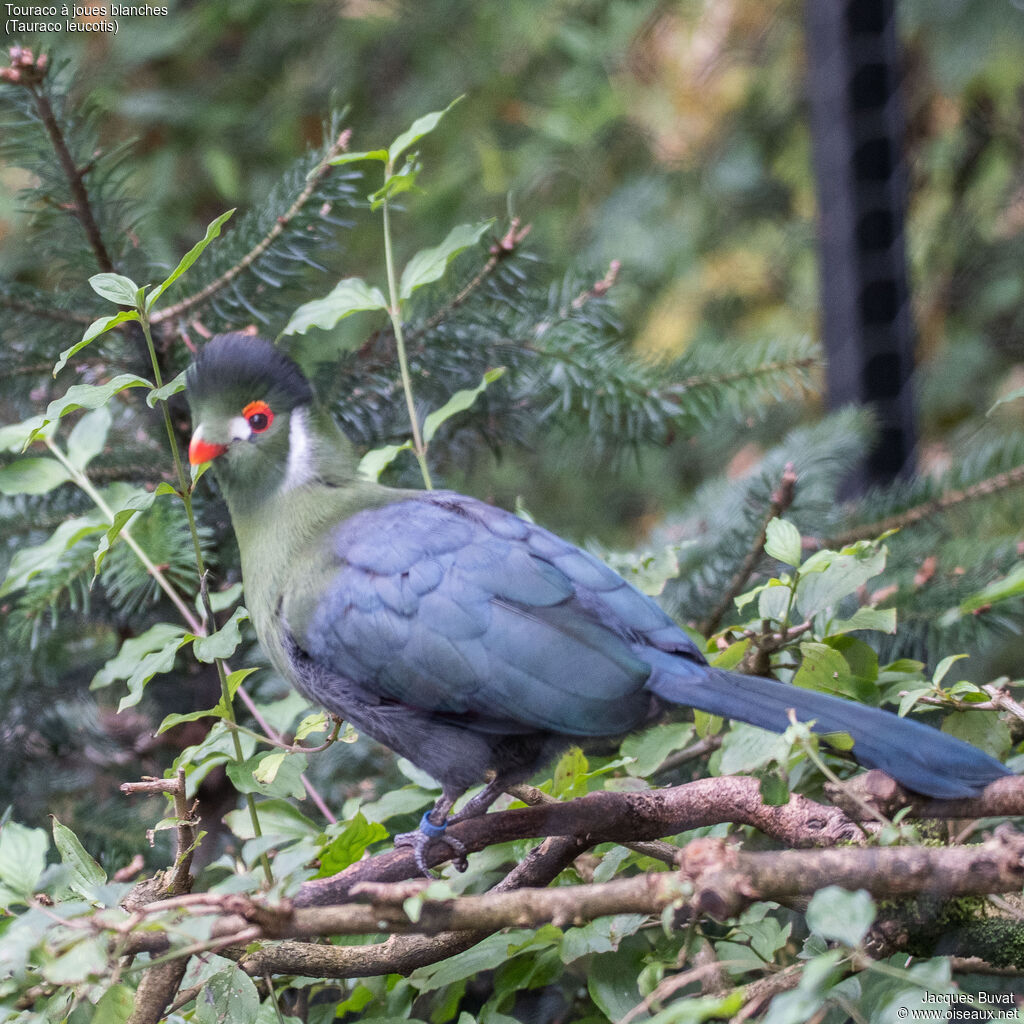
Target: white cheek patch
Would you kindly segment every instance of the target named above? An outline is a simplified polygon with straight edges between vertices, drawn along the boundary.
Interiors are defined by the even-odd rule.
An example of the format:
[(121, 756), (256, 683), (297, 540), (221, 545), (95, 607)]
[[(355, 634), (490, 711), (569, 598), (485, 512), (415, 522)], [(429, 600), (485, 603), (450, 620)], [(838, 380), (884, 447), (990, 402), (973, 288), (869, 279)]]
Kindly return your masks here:
[(242, 416), (236, 416), (231, 419), (229, 424), (230, 428), (230, 437), (232, 441), (239, 441), (248, 440), (252, 434), (252, 430), (246, 418)]
[(315, 477), (312, 441), (308, 426), (307, 411), (303, 406), (292, 410), (289, 427), (289, 451), (285, 477), (281, 489), (286, 491), (304, 485)]

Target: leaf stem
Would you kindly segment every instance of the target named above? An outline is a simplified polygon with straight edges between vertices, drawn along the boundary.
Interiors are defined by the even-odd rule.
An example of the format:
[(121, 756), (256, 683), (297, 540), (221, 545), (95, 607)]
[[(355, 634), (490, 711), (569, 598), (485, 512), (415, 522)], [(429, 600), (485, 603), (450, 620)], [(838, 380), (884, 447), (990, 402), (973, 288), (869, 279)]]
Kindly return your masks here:
[[(390, 208), (386, 193), (382, 199), (385, 258), (389, 298), (388, 312), (394, 331), (400, 371), (413, 438), (413, 447), (426, 488), (431, 491), (433, 487), (426, 455), (426, 450), (416, 412), (402, 326), (401, 301), (397, 285), (390, 226)], [(390, 159), (385, 165), (385, 181), (391, 177), (394, 168)]]
[[(126, 524), (120, 531), (120, 535), (136, 555), (147, 571), (169, 598), (182, 616), (191, 631), (200, 636), (204, 631), (202, 625), (160, 569), (149, 557), (135, 539)], [(110, 524), (114, 524), (115, 514), (103, 497), (84, 473), (72, 464), (63, 451), (48, 437), (43, 437), (44, 442), (52, 454), (68, 472), (76, 485), (88, 496), (107, 519)]]

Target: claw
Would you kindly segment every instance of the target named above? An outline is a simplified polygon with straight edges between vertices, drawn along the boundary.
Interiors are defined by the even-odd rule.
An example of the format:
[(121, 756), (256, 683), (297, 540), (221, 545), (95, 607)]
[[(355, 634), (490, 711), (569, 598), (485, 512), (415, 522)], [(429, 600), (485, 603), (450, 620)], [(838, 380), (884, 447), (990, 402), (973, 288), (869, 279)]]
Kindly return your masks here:
[(417, 831), (396, 835), (394, 839), (394, 847), (411, 847), (416, 865), (422, 874), (430, 879), (436, 877), (427, 866), (425, 854), (432, 841), (438, 838), (446, 843), (453, 853), (453, 862), (457, 870), (464, 872), (468, 866), (466, 845), (454, 837), (445, 834), (448, 822), (446, 820), (439, 825), (430, 820), (430, 811), (423, 815)]

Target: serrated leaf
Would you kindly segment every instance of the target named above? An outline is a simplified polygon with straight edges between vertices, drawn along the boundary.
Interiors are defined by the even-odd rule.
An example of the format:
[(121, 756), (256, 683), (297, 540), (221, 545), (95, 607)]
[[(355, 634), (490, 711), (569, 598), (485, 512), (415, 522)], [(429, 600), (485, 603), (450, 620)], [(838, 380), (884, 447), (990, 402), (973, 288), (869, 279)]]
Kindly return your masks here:
[(326, 330), (333, 328), (339, 321), (357, 312), (387, 309), (387, 301), (383, 293), (376, 287), (368, 284), (360, 278), (352, 277), (341, 280), (327, 296), (304, 304), (294, 311), (282, 334), (304, 334), (311, 326)]
[(444, 240), (437, 246), (417, 252), (409, 261), (402, 272), (399, 288), (400, 298), (404, 300), (410, 297), (415, 290), (438, 279), (443, 275), (449, 264), (457, 255), (477, 242), (492, 222), (488, 221), (473, 225), (459, 225), (452, 229)]
[(402, 153), (421, 138), (430, 133), (447, 113), (463, 98), (459, 97), (442, 110), (426, 114), (415, 120), (411, 126), (394, 140), (388, 148), (387, 157), (390, 162), (394, 163)]
[(439, 427), (450, 418), (472, 407), (479, 395), (484, 392), (489, 385), (504, 375), (505, 367), (498, 367), (486, 371), (477, 387), (472, 389), (465, 389), (455, 392), (442, 407), (426, 416), (423, 425), (423, 441), (429, 445)]
[(372, 844), (387, 838), (388, 833), (384, 826), (378, 822), (369, 822), (362, 813), (358, 813), (353, 819), (345, 824), (340, 833), (333, 838), (320, 854), (320, 868), (316, 877), (329, 877), (343, 870), (362, 858), (364, 852)]
[(781, 562), (795, 567), (799, 567), (802, 556), (801, 539), (798, 529), (791, 523), (784, 519), (776, 517), (768, 523), (766, 532), (765, 551), (769, 556)]
[(105, 871), (87, 852), (73, 831), (61, 823), (55, 816), (51, 816), (53, 840), (63, 862), (72, 871), (68, 884), (71, 889), (87, 899), (92, 898), (95, 888), (106, 883), (107, 879)]
[(172, 284), (190, 268), (213, 239), (219, 236), (223, 224), (231, 217), (235, 210), (231, 209), (221, 215), (209, 224), (204, 237), (185, 254), (171, 275), (155, 288), (150, 294), (146, 302), (146, 309), (151, 310), (158, 299), (168, 288)]
[(169, 382), (165, 383), (162, 387), (154, 388), (147, 396), (146, 400), (149, 407), (153, 409), (158, 401), (165, 401), (174, 395), (184, 390), (186, 386), (186, 382), (187, 370), (183, 370)]
[(400, 444), (387, 445), (370, 451), (363, 456), (358, 465), (357, 471), (360, 476), (377, 482), (381, 474), (394, 460), (403, 451), (412, 449), (411, 440)]
[(60, 354), (58, 361), (55, 365), (51, 375), (55, 377), (66, 364), (71, 357), (103, 334), (124, 323), (136, 321), (140, 319), (138, 312), (134, 310), (123, 310), (114, 315), (100, 318), (92, 322), (86, 329), (80, 341), (71, 346)]
[(128, 277), (114, 273), (102, 273), (90, 277), (88, 281), (91, 288), (102, 297), (119, 305), (124, 305), (134, 307), (136, 303), (136, 296), (140, 287)]
[(0, 468), (0, 494), (10, 495), (21, 494), (38, 495), (47, 493), (72, 478), (69, 471), (55, 459), (44, 457), (30, 457), (18, 460)]
[(866, 890), (848, 891), (838, 886), (830, 886), (816, 892), (808, 906), (806, 913), (807, 924), (810, 930), (828, 940), (840, 942), (850, 947), (857, 947), (867, 934), (876, 917), (875, 903)]

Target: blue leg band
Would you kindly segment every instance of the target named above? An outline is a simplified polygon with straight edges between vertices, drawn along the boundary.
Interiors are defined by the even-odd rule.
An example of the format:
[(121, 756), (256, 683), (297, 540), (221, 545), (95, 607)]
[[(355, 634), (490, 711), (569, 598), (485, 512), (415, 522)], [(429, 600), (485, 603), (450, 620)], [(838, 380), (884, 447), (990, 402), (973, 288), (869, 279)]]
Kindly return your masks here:
[(429, 817), (430, 812), (426, 812), (422, 817), (419, 826), (421, 832), (431, 838), (436, 838), (442, 836), (446, 830), (447, 826), (447, 820), (439, 825), (434, 824)]

